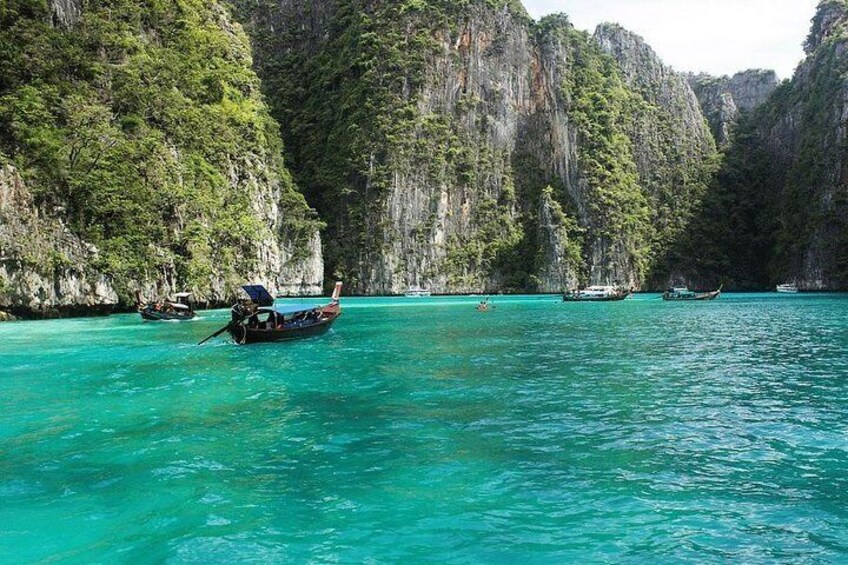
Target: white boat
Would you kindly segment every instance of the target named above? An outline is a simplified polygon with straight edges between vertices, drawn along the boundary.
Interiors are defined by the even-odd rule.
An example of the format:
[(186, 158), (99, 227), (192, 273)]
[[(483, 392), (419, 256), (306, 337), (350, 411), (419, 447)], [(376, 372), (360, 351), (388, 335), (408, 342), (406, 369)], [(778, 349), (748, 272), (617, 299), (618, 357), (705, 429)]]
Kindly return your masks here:
[(614, 286), (591, 286), (585, 289), (566, 293), (563, 297), (563, 301), (567, 302), (584, 301), (616, 301), (623, 300), (630, 296), (631, 292)]
[(413, 298), (425, 298), (431, 296), (431, 291), (418, 286), (410, 287), (405, 294), (406, 297)]
[(791, 283), (784, 284), (778, 285), (776, 289), (778, 293), (796, 293), (800, 292), (796, 284)]

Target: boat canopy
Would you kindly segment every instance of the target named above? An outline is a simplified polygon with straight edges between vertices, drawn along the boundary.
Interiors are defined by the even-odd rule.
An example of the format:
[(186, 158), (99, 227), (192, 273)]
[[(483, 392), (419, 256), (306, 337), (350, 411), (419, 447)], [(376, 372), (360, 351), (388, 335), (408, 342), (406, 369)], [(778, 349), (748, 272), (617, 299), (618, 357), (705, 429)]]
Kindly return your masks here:
[(262, 307), (268, 307), (273, 305), (274, 299), (265, 287), (261, 285), (246, 285), (241, 288), (245, 291), (252, 301)]
[(287, 316), (310, 312), (321, 308), (321, 305), (314, 305), (310, 306), (304, 305), (280, 305), (266, 308), (262, 308), (258, 311), (268, 313), (273, 312), (279, 315)]

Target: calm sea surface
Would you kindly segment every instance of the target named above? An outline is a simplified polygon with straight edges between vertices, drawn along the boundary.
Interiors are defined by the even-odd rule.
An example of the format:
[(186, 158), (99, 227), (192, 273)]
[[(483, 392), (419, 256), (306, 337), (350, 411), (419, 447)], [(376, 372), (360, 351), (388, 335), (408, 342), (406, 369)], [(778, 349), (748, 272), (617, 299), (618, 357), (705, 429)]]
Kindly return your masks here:
[(286, 344), (237, 347), (222, 338), (201, 349), (193, 345), (226, 322), (228, 312), (216, 310), (191, 323), (142, 323), (137, 315), (0, 325), (0, 563), (157, 562), (206, 564), (220, 562), (459, 563), (670, 562), (848, 562), (848, 296), (727, 295), (715, 303), (665, 303), (651, 295), (613, 304), (561, 304), (552, 297), (497, 297), (492, 313), (476, 314), (474, 298), (349, 299), (333, 333), (318, 339)]

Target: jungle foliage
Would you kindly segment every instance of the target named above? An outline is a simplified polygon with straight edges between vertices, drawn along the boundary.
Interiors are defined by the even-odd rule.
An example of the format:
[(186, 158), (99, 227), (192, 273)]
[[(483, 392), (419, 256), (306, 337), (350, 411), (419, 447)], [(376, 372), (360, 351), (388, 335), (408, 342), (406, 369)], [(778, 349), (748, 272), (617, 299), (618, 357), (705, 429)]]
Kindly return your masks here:
[[(0, 4), (0, 151), (21, 171), (43, 210), (56, 211), (73, 231), (100, 249), (98, 269), (111, 276), (127, 303), (130, 285), (167, 276), (203, 294), (216, 279), (236, 282), (243, 271), (255, 266), (257, 241), (274, 236), (304, 243), (318, 225), (301, 195), (297, 193), (282, 160), (282, 146), (277, 125), (267, 112), (252, 65), (249, 41), (220, 4), (198, 0), (88, 0), (81, 18), (70, 27), (57, 23), (46, 0), (3, 0)], [(259, 186), (271, 187), (283, 209), (284, 224), (281, 228), (264, 219), (261, 209), (274, 203), (256, 202)]]

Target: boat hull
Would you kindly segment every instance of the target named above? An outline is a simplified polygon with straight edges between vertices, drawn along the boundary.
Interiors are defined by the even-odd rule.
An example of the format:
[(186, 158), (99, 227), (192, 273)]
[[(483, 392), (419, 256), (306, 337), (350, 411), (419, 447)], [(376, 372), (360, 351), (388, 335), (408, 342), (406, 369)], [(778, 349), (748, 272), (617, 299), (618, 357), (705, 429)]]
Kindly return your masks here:
[(628, 292), (609, 296), (590, 297), (577, 295), (570, 295), (568, 294), (563, 296), (563, 302), (611, 302), (622, 301), (628, 298), (632, 294)]
[(139, 311), (139, 313), (144, 321), (188, 321), (196, 318), (197, 314), (194, 312), (184, 314), (170, 313), (144, 309)]
[(717, 291), (708, 293), (701, 294), (697, 294), (694, 296), (676, 297), (667, 293), (663, 295), (663, 300), (668, 301), (710, 301), (718, 299), (721, 295), (721, 291)]
[(312, 324), (294, 327), (269, 329), (252, 328), (242, 324), (233, 326), (228, 330), (236, 344), (243, 345), (261, 343), (271, 343), (297, 340), (320, 336), (328, 332), (334, 323), (341, 316), (340, 312), (328, 312), (325, 318)]

